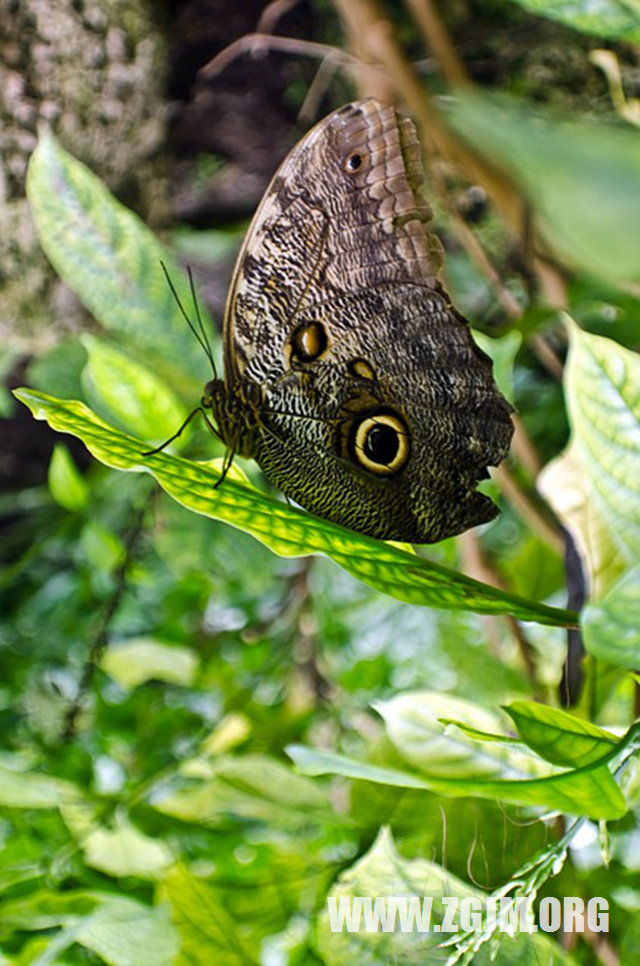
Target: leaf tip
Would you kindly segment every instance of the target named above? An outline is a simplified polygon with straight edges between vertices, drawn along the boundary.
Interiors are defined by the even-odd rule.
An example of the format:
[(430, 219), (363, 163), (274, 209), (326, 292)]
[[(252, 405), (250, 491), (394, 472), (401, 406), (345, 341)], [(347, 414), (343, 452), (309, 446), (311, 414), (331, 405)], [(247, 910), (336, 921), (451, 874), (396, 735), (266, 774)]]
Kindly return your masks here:
[(579, 326), (570, 314), (565, 311), (560, 311), (559, 315), (561, 320), (565, 327), (570, 338), (573, 338), (576, 332), (579, 331)]
[(19, 387), (12, 390), (11, 391), (14, 397), (25, 405), (30, 408), (34, 399), (34, 394), (32, 390), (27, 387)]

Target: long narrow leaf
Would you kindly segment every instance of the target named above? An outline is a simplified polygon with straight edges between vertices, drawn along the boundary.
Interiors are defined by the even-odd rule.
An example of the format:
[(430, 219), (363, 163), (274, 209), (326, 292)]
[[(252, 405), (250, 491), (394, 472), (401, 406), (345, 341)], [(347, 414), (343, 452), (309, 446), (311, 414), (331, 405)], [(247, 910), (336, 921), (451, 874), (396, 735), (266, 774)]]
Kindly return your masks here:
[(144, 457), (145, 444), (110, 427), (81, 402), (55, 399), (44, 394), (23, 389), (16, 391), (17, 397), (29, 407), (36, 418), (45, 420), (56, 430), (78, 436), (97, 459), (113, 468), (149, 472), (174, 499), (191, 510), (228, 523), (253, 535), (275, 552), (284, 556), (323, 554), (331, 557), (353, 575), (376, 589), (406, 602), (450, 609), (468, 610), (486, 614), (510, 614), (520, 619), (555, 626), (574, 625), (578, 616), (570, 611), (551, 607), (509, 594), (394, 546), (356, 533), (265, 496), (246, 482), (230, 477), (217, 489), (213, 489), (220, 475), (209, 465), (190, 461), (164, 453)]
[(302, 774), (313, 776), (331, 774), (387, 785), (412, 788), (422, 788), (441, 794), (454, 797), (475, 797), (532, 806), (556, 809), (565, 813), (583, 815), (596, 819), (615, 819), (625, 814), (626, 808), (623, 795), (606, 765), (590, 766), (541, 779), (503, 780), (476, 778), (449, 778), (371, 765), (337, 754), (322, 752), (300, 745), (292, 745), (286, 750)]

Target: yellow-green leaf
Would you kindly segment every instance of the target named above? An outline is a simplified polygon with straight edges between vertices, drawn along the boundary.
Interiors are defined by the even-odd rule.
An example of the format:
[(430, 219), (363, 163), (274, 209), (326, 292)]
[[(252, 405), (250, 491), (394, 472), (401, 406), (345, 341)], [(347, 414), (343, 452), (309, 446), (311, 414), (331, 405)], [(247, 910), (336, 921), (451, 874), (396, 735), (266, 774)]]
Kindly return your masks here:
[(519, 700), (511, 703), (505, 709), (515, 723), (519, 735), (526, 744), (548, 761), (558, 765), (576, 767), (591, 764), (609, 753), (619, 740), (610, 733), (589, 722), (564, 711), (530, 701)]
[(79, 436), (93, 455), (107, 465), (118, 469), (150, 472), (173, 498), (191, 510), (228, 523), (250, 533), (277, 553), (286, 556), (327, 554), (354, 576), (377, 589), (410, 603), (495, 614), (508, 613), (521, 619), (552, 625), (572, 625), (578, 620), (574, 613), (524, 599), (475, 580), (398, 547), (356, 533), (268, 497), (234, 474), (216, 489), (219, 473), (209, 465), (186, 460), (163, 452), (144, 457), (145, 444), (113, 429), (80, 402), (56, 399), (45, 394), (22, 389), (15, 393), (31, 410), (36, 418), (46, 419), (54, 429)]
[(93, 404), (126, 430), (154, 444), (173, 435), (183, 422), (188, 413), (165, 379), (160, 378), (150, 369), (113, 346), (92, 336), (85, 335), (82, 340), (88, 353), (88, 360), (83, 373), (83, 386)]
[(87, 507), (89, 496), (89, 488), (84, 478), (77, 468), (66, 446), (59, 442), (54, 448), (48, 472), (48, 481), (49, 489), (54, 500), (62, 507), (73, 512), (81, 512)]
[(124, 688), (131, 689), (153, 679), (183, 686), (190, 686), (193, 682), (198, 663), (197, 655), (189, 648), (181, 646), (171, 646), (149, 638), (136, 638), (109, 645), (101, 661), (101, 668)]
[[(140, 219), (116, 200), (101, 181), (88, 168), (65, 151), (49, 131), (43, 130), (28, 167), (27, 194), (40, 241), (54, 268), (104, 328), (115, 333), (161, 376), (184, 398), (193, 399), (194, 386), (201, 386), (211, 375), (206, 356), (185, 324), (162, 270), (161, 262), (165, 263), (181, 301), (187, 309), (192, 307), (189, 285), (167, 251)], [(202, 307), (206, 329), (213, 335), (212, 327)]]

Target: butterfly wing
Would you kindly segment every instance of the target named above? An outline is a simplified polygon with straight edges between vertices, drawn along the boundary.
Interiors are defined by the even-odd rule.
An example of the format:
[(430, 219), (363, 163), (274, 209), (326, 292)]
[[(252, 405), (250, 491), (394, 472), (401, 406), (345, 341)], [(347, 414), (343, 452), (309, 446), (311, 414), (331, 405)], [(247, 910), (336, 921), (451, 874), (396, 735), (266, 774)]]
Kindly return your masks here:
[(506, 455), (512, 431), (508, 407), (493, 383), (490, 363), (473, 342), (467, 324), (452, 307), (437, 278), (442, 249), (427, 227), (432, 213), (418, 192), (422, 177), (419, 144), (412, 122), (371, 98), (345, 106), (321, 122), (294, 148), (272, 181), (251, 226), (236, 267), (225, 314), (226, 380), (229, 394), (255, 401), (255, 455), (268, 477), (288, 495), (312, 511), (374, 536), (423, 542), (440, 539), (496, 515), (490, 500), (475, 491), (478, 480)]

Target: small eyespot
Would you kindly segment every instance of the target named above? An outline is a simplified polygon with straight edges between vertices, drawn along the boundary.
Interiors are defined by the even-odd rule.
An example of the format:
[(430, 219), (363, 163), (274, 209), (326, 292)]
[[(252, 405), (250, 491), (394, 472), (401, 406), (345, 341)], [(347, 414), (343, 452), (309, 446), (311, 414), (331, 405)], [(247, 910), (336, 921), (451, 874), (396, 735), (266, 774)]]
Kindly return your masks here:
[(364, 159), (362, 154), (357, 151), (353, 151), (343, 160), (343, 167), (346, 172), (351, 173), (356, 173), (362, 167)]
[(370, 381), (375, 381), (375, 372), (369, 363), (365, 360), (361, 358), (351, 360), (347, 365), (347, 368), (350, 374), (358, 378)]
[(326, 350), (328, 342), (325, 329), (321, 323), (317, 322), (312, 323), (298, 328), (294, 333), (291, 339), (291, 353), (294, 358), (301, 362), (310, 362), (316, 359)]
[(405, 423), (396, 413), (385, 411), (368, 416), (353, 424), (350, 436), (350, 448), (353, 461), (365, 469), (377, 475), (393, 475), (403, 468), (409, 459), (410, 451), (409, 433)]

